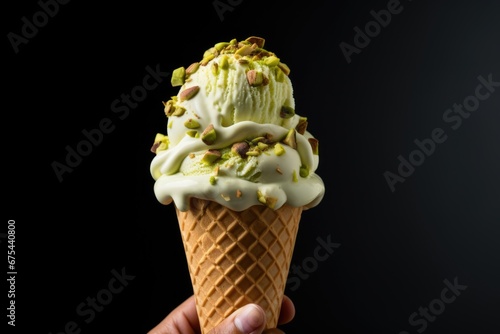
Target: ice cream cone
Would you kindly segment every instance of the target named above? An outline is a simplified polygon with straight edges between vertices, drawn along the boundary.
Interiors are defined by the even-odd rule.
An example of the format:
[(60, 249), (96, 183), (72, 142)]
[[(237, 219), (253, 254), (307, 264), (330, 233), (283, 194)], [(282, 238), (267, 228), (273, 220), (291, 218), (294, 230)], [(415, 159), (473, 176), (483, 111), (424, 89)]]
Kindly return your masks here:
[(265, 310), (267, 318), (267, 328), (276, 328), (301, 215), (303, 208), (285, 205), (276, 210), (263, 205), (256, 205), (242, 211), (234, 211), (214, 201), (191, 198), (189, 211), (176, 210), (189, 270), (196, 301), (202, 334), (206, 333), (237, 309), (249, 303), (256, 303)]

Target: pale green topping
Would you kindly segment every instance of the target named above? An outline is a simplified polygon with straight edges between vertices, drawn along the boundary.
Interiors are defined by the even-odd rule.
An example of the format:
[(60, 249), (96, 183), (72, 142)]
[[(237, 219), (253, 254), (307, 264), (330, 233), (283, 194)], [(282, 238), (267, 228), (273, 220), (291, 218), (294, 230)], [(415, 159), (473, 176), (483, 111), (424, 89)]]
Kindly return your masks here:
[(219, 51), (219, 52), (230, 44), (231, 43), (225, 42), (220, 42), (214, 45), (215, 50)]
[(160, 151), (162, 151), (168, 149), (169, 144), (169, 140), (168, 136), (166, 136), (160, 133), (157, 133), (155, 137), (153, 145), (152, 144), (151, 150), (153, 153), (157, 153)]
[(180, 92), (179, 97), (179, 98), (181, 102), (192, 98), (197, 94), (200, 89), (200, 87), (198, 86), (193, 86), (188, 88), (187, 88)]
[(296, 171), (294, 170), (292, 174), (292, 181), (294, 182), (298, 182), (298, 179)]
[(255, 87), (262, 85), (264, 81), (264, 76), (262, 72), (255, 70), (249, 70), (247, 73), (247, 80), (250, 86)]
[(167, 117), (170, 117), (175, 109), (174, 102), (173, 100), (170, 100), (165, 103), (164, 104), (164, 111)]
[(280, 111), (280, 117), (286, 119), (288, 119), (294, 116), (295, 115), (295, 111), (292, 107), (286, 106), (282, 106), (282, 107)]
[(261, 150), (265, 150), (267, 149), (269, 145), (262, 142), (258, 142), (257, 147)]
[(290, 72), (290, 68), (285, 64), (281, 62), (277, 65), (281, 70), (282, 70), (285, 75), (289, 76)]
[(194, 138), (195, 138), (198, 132), (199, 131), (193, 130), (189, 130), (185, 132), (187, 133), (186, 134), (191, 137)]
[(238, 154), (239, 156), (244, 158), (250, 147), (248, 143), (246, 142), (237, 142), (239, 143), (234, 143), (231, 148), (231, 151)]
[(215, 142), (216, 138), (216, 132), (213, 125), (211, 124), (202, 132), (201, 136), (201, 140), (207, 145), (211, 145)]
[(312, 148), (312, 151), (314, 155), (319, 155), (319, 141), (315, 138), (309, 138), (308, 140)]
[(215, 185), (217, 181), (217, 177), (215, 176), (210, 176), (209, 181), (211, 185)]
[(257, 190), (257, 197), (259, 202), (267, 206), (272, 209), (275, 207), (277, 200), (278, 199), (270, 196), (268, 196), (264, 195), (260, 190)]
[(261, 151), (257, 149), (252, 149), (254, 150), (250, 150), (245, 154), (248, 156), (258, 156), (262, 153)]
[(173, 113), (170, 115), (175, 116), (181, 116), (185, 113), (186, 109), (180, 106), (175, 106)]
[(187, 76), (192, 74), (195, 73), (198, 69), (200, 65), (200, 63), (198, 62), (194, 62), (187, 68), (185, 72)]
[(218, 73), (218, 64), (214, 62), (213, 64), (212, 62), (211, 69), (212, 73), (215, 77)]
[(304, 135), (305, 131), (306, 133), (308, 122), (306, 117), (300, 117), (299, 120), (298, 125), (297, 123), (296, 129), (298, 133)]
[(185, 127), (191, 129), (195, 129), (200, 127), (200, 124), (195, 120), (191, 118), (184, 123), (184, 125)]
[(282, 141), (285, 144), (289, 146), (294, 149), (298, 148), (297, 147), (296, 134), (296, 130), (292, 128), (292, 129), (289, 130), (286, 136)]
[(186, 72), (184, 67), (179, 67), (173, 71), (171, 79), (171, 84), (173, 87), (177, 86), (181, 86), (184, 84), (185, 80), (185, 76)]
[(268, 56), (264, 61), (265, 64), (269, 66), (277, 66), (279, 64), (280, 60), (278, 57), (274, 56)]
[(217, 150), (209, 150), (207, 151), (206, 151), (201, 160), (201, 161), (207, 165), (211, 165), (212, 164), (218, 159), (221, 157), (221, 152)]
[(284, 154), (285, 153), (285, 149), (284, 148), (280, 143), (276, 143), (276, 145), (274, 147), (274, 153), (278, 156), (280, 156)]
[(305, 178), (306, 177), (309, 175), (309, 168), (308, 170), (307, 166), (301, 166), (299, 172), (299, 174), (300, 176)]
[(220, 62), (219, 67), (224, 70), (226, 70), (230, 67), (229, 66), (228, 56), (224, 55), (222, 55), (220, 59)]

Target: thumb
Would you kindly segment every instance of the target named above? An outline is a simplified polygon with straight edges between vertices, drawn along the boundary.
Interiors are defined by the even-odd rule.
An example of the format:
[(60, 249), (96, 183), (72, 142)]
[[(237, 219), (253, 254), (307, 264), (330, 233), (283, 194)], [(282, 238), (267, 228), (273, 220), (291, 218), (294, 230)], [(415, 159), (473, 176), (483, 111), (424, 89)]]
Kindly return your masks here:
[(247, 304), (231, 314), (228, 318), (224, 319), (221, 323), (211, 330), (208, 334), (261, 334), (265, 327), (266, 321), (266, 317), (265, 313), (261, 307), (255, 304)]

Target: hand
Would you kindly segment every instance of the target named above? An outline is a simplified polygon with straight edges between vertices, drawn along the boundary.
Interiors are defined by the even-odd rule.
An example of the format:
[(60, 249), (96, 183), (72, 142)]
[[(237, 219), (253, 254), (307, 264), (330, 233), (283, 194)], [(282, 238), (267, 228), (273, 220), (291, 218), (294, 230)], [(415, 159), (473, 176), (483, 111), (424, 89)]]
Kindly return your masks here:
[[(248, 304), (234, 312), (217, 326), (211, 330), (208, 334), (285, 334), (280, 329), (268, 329), (264, 331), (266, 320), (265, 313), (261, 307), (255, 304)], [(194, 296), (191, 296), (176, 308), (154, 328), (146, 334), (201, 334)], [(286, 296), (284, 296), (280, 314), (278, 324), (285, 324), (291, 321), (295, 314), (295, 308), (293, 302)]]

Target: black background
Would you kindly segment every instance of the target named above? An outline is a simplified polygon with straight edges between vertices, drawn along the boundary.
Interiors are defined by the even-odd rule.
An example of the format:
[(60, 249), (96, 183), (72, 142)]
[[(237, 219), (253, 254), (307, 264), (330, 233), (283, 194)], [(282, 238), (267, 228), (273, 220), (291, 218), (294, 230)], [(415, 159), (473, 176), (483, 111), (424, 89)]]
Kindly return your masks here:
[[(476, 333), (497, 331), (500, 306), (500, 225), (500, 90), (498, 86), (456, 130), (442, 119), (446, 110), (474, 95), (480, 76), (500, 82), (500, 5), (495, 1), (456, 1), (402, 0), (399, 13), (347, 62), (339, 46), (341, 42), (354, 44), (355, 28), (374, 20), (369, 11), (386, 9), (389, 1), (222, 1), (231, 7), (219, 16), (212, 1), (157, 2), (149, 1), (92, 2), (76, 0), (59, 6), (59, 11), (15, 52), (7, 34), (21, 34), (24, 15), (30, 22), (41, 7), (33, 0), (4, 4), (3, 149), (5, 215), (1, 232), (6, 233), (8, 218), (16, 221), (16, 325), (14, 333), (60, 333), (71, 320), (84, 333), (145, 333), (192, 293), (174, 208), (160, 205), (154, 196), (149, 167), (153, 155), (149, 150), (156, 132), (165, 132), (166, 120), (161, 103), (176, 93), (168, 76), (127, 115), (112, 112), (111, 103), (141, 84), (149, 66), (167, 73), (201, 59), (202, 53), (216, 42), (256, 35), (266, 38), (266, 46), (291, 67), (298, 114), (309, 117), (309, 130), (320, 140), (320, 165), (317, 171), (326, 184), (326, 195), (318, 207), (304, 212), (292, 264), (310, 263), (319, 238), (341, 244), (333, 254), (314, 268), (296, 289), (285, 291), (296, 302), (296, 319), (281, 328), (288, 333), (419, 333)], [(392, 192), (383, 175), (387, 171), (397, 173), (400, 155), (407, 158), (417, 147), (413, 140), (429, 139), (434, 128), (442, 128), (447, 138)], [(114, 127), (71, 172), (58, 179), (51, 164), (65, 161), (67, 146), (74, 148), (85, 138), (82, 131), (95, 129), (107, 117)], [(92, 319), (77, 312), (78, 306), (107, 288), (115, 269), (134, 278)], [(446, 280), (468, 287), (426, 327), (409, 324), (409, 316), (423, 307), (436, 306)], [(5, 237), (1, 248), (7, 253)]]

